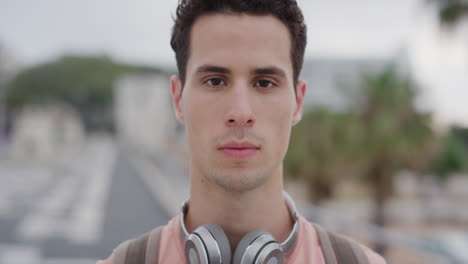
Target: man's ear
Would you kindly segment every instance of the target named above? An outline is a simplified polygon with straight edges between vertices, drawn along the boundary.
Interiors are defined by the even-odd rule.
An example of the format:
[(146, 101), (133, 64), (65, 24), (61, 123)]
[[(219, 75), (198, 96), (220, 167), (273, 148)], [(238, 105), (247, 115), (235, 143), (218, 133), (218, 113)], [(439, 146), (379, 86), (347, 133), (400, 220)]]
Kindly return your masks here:
[(180, 78), (175, 75), (172, 75), (170, 79), (170, 87), (172, 99), (173, 106), (176, 117), (181, 123), (184, 123), (184, 119), (182, 110), (181, 106), (182, 92), (182, 83), (180, 79)]
[(292, 125), (296, 125), (302, 118), (303, 110), (304, 98), (306, 93), (307, 87), (307, 85), (305, 81), (301, 80), (299, 80), (296, 86), (296, 108), (293, 116)]

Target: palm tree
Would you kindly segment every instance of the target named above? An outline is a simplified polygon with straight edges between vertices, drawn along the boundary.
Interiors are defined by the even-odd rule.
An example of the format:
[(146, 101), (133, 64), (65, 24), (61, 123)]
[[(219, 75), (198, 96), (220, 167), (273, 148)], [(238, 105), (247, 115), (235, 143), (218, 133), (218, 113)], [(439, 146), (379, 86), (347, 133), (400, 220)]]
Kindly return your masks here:
[[(405, 168), (418, 167), (423, 168), (427, 167), (431, 159), (432, 141), (434, 136), (432, 131), (430, 115), (418, 112), (415, 107), (414, 102), (416, 94), (416, 86), (410, 79), (400, 76), (394, 67), (390, 66), (381, 73), (364, 75), (362, 79), (361, 99), (356, 108), (356, 113), (361, 130), (361, 136), (355, 147), (355, 158), (362, 161), (364, 178), (370, 185), (373, 191), (374, 207), (374, 222), (380, 226), (386, 225), (385, 206), (393, 191), (393, 179), (396, 173)], [(384, 247), (376, 245), (379, 252), (383, 253)]]
[[(346, 177), (359, 177), (371, 187), (374, 203), (374, 222), (381, 227), (386, 224), (385, 211), (386, 203), (392, 194), (394, 177), (399, 170), (408, 169), (422, 173), (428, 171), (437, 149), (434, 133), (431, 126), (431, 115), (418, 112), (414, 103), (417, 91), (416, 86), (409, 78), (402, 77), (392, 65), (383, 71), (371, 74), (364, 74), (353, 109), (348, 113), (335, 113), (322, 109), (316, 109), (305, 114), (303, 120), (293, 129), (289, 151), (285, 163), (286, 174), (305, 179), (311, 192), (311, 198), (315, 203), (332, 196), (336, 183)], [(385, 248), (377, 243), (376, 248), (380, 253), (384, 253)]]

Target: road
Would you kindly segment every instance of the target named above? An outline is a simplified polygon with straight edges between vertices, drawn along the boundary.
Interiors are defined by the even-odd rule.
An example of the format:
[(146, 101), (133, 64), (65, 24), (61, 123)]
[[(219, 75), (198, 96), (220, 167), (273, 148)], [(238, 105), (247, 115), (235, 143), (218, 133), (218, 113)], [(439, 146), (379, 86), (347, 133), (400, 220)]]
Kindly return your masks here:
[(129, 155), (108, 138), (92, 139), (74, 153), (60, 158), (59, 162), (46, 164), (11, 161), (0, 162), (0, 264), (87, 264), (106, 257), (111, 253), (112, 249), (122, 241), (150, 230), (156, 226), (167, 223), (170, 218), (169, 214), (150, 192), (130, 160)]

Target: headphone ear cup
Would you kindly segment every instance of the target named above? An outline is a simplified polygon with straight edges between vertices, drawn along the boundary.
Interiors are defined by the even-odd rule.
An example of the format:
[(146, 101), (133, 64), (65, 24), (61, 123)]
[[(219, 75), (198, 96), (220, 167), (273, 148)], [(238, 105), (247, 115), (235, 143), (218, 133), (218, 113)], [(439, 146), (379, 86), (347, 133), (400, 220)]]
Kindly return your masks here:
[[(251, 263), (254, 261), (257, 251), (255, 254), (251, 254), (248, 252), (246, 252), (249, 246), (253, 244), (260, 237), (264, 238), (268, 238), (266, 240), (262, 239), (262, 242), (258, 241), (260, 243), (265, 244), (272, 241), (275, 241), (273, 237), (267, 232), (262, 230), (255, 230), (250, 232), (243, 237), (239, 243), (237, 247), (233, 256), (233, 264), (240, 264), (244, 259), (245, 263)], [(264, 245), (259, 245), (258, 251), (259, 249)]]
[(221, 259), (223, 264), (230, 264), (231, 262), (231, 249), (228, 238), (227, 237), (225, 233), (222, 229), (221, 227), (216, 224), (211, 223), (209, 224), (204, 225), (205, 229), (206, 227), (212, 235), (216, 241), (220, 251), (221, 255)]
[(185, 255), (187, 263), (191, 264), (226, 263), (230, 264), (231, 258), (231, 251), (228, 239), (223, 230), (217, 224), (207, 224), (197, 228), (187, 238), (185, 242)]
[(209, 259), (207, 250), (203, 241), (201, 237), (196, 233), (193, 233), (188, 236), (187, 237), (185, 241), (185, 246), (184, 250), (186, 262), (189, 264), (205, 264), (209, 263)]

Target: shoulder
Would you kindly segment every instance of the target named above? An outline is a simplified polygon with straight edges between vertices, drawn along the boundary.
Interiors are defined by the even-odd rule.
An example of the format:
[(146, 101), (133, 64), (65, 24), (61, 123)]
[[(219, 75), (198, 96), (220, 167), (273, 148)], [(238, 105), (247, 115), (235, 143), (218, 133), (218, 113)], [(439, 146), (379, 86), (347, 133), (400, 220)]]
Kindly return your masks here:
[[(169, 221), (167, 225), (159, 226), (150, 231), (135, 238), (130, 239), (120, 243), (113, 251), (111, 255), (107, 259), (96, 262), (96, 264), (116, 264), (123, 263), (123, 259), (125, 259), (130, 243), (133, 243), (131, 249), (140, 248), (140, 245), (146, 245), (146, 248), (153, 248), (156, 250), (146, 250), (146, 257), (151, 259), (157, 256), (158, 259), (165, 258), (172, 253), (171, 249), (173, 245), (177, 243), (180, 239), (178, 227), (178, 215)], [(144, 239), (146, 242), (140, 244)]]
[(104, 260), (100, 260), (95, 263), (97, 264), (113, 264), (113, 257), (111, 254), (111, 256)]
[(366, 246), (361, 244), (360, 245), (366, 254), (370, 264), (386, 264), (386, 262), (384, 258), (380, 255), (375, 252)]

